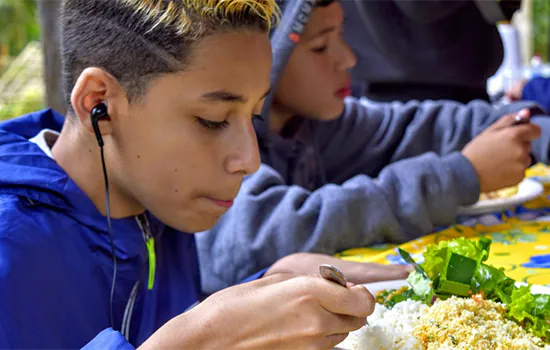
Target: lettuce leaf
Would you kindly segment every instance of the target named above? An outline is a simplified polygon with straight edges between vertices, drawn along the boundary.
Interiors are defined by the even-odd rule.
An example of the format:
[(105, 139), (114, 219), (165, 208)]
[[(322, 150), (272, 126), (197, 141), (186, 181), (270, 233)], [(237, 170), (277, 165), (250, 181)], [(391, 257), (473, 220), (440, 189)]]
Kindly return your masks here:
[(515, 280), (512, 279), (506, 276), (502, 268), (498, 269), (492, 266), (481, 264), (475, 271), (472, 283), (472, 292), (476, 293), (480, 291), (484, 293), (486, 299), (502, 302), (508, 305), (511, 301), (511, 296), (514, 289)]
[[(491, 285), (492, 280), (487, 274), (493, 271), (482, 270), (476, 282), (474, 278), (483, 261), (488, 259), (491, 240), (483, 237), (477, 242), (462, 237), (457, 239), (449, 241), (443, 241), (436, 245), (429, 245), (424, 255), (424, 261), (420, 266), (433, 282), (433, 290), (438, 297), (445, 297), (450, 295), (467, 296), (477, 291), (483, 286), (491, 286), (492, 291), (497, 285)], [(413, 275), (408, 281), (417, 294), (422, 291), (425, 296), (428, 292), (426, 286), (427, 282), (423, 280), (417, 275)]]
[(417, 271), (414, 271), (408, 275), (407, 281), (411, 287), (415, 294), (421, 297), (426, 297), (430, 294), (432, 287), (432, 280), (428, 279), (421, 273)]
[(488, 259), (491, 242), (489, 238), (481, 237), (477, 243), (460, 236), (460, 238), (449, 241), (443, 241), (436, 245), (429, 245), (424, 255), (424, 261), (421, 266), (431, 279), (433, 279), (447, 268), (451, 254), (452, 253), (475, 260), (479, 264), (480, 264)]
[(520, 324), (527, 330), (535, 335), (544, 339), (548, 339), (550, 332), (550, 324), (546, 321), (550, 319), (550, 295), (537, 295), (531, 294), (530, 286), (522, 286), (522, 287), (514, 289), (511, 296), (511, 301), (508, 305), (508, 312), (507, 316)]

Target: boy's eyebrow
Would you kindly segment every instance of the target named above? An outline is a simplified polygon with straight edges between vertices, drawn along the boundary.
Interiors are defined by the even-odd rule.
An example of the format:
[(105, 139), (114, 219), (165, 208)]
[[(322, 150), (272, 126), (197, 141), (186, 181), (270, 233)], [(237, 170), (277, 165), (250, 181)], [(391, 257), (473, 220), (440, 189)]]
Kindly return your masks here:
[(336, 27), (334, 26), (330, 26), (332, 27), (328, 27), (321, 30), (315, 34), (306, 37), (306, 40), (311, 40), (313, 39), (321, 36), (334, 31), (336, 30)]
[[(200, 99), (210, 102), (229, 102), (244, 103), (248, 100), (242, 95), (237, 94), (224, 90), (215, 90), (217, 91), (208, 92), (202, 95)], [(263, 99), (272, 91), (269, 88), (264, 94), (261, 99)]]

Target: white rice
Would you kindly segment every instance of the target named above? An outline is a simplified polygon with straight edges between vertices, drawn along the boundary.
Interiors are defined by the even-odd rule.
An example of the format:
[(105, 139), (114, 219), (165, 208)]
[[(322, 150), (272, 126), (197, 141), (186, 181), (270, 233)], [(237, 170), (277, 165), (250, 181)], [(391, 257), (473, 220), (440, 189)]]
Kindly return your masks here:
[[(524, 350), (539, 349), (545, 349), (550, 350), (550, 345), (544, 343), (538, 338), (528, 333), (518, 325), (512, 321), (505, 319), (506, 306), (492, 301), (472, 298), (467, 299), (452, 297), (444, 301), (438, 300), (431, 308), (419, 302), (409, 300), (398, 303), (390, 310), (379, 304), (375, 304), (375, 310), (368, 319), (368, 325), (350, 334), (345, 341), (338, 345), (338, 348), (350, 350), (389, 350), (398, 349), (409, 350), (436, 349), (440, 350), (451, 349), (481, 349), (486, 350), (493, 349), (497, 350), (520, 349)], [(424, 339), (425, 344), (419, 339)]]
[(367, 318), (369, 324), (359, 330), (351, 333), (338, 347), (349, 350), (355, 350), (376, 349), (385, 350), (400, 349), (404, 350), (423, 349), (421, 342), (412, 335), (413, 328), (418, 324), (419, 317), (428, 306), (417, 301), (406, 300), (397, 304), (390, 310), (380, 304), (376, 304), (373, 314)]

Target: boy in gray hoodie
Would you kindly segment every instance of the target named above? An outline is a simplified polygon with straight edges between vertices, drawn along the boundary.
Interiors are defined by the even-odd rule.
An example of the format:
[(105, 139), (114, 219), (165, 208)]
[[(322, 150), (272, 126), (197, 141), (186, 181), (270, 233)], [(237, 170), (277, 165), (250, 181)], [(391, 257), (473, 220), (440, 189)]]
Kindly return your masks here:
[(273, 93), (264, 104), (264, 120), (255, 125), (263, 164), (258, 172), (246, 177), (233, 206), (212, 230), (198, 234), (203, 291), (210, 293), (229, 285), (289, 254), (302, 251), (331, 254), (344, 249), (386, 242), (404, 242), (428, 233), (438, 226), (452, 224), (460, 206), (475, 204), (481, 192), (496, 190), (520, 182), (532, 161), (530, 153), (539, 161), (547, 162), (550, 139), (550, 119), (531, 117), (531, 123), (514, 125), (518, 112), (525, 121), (541, 110), (526, 103), (512, 105), (499, 109), (480, 101), (464, 105), (451, 102), (397, 103), (366, 107), (354, 98), (343, 99), (350, 94), (349, 70), (355, 63), (355, 58), (341, 37), (343, 14), (339, 3), (331, 1), (295, 0), (286, 3), (281, 24), (272, 37), (273, 56), (272, 81)]

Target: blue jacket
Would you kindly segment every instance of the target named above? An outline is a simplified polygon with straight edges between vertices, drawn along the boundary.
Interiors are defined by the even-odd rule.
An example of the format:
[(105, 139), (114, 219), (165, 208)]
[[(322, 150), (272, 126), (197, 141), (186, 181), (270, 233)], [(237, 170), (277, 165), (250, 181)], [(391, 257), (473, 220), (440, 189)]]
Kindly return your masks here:
[[(72, 349), (87, 346), (88, 349), (131, 349), (139, 345), (168, 320), (185, 311), (199, 300), (200, 281), (194, 236), (175, 231), (147, 215), (150, 228), (156, 242), (156, 267), (153, 290), (148, 289), (148, 256), (142, 232), (135, 218), (113, 219), (113, 231), (118, 263), (118, 274), (114, 299), (114, 327), (120, 330), (126, 307), (131, 315), (125, 327), (129, 329), (129, 342), (118, 332), (110, 328), (110, 312), (109, 299), (113, 268), (109, 236), (105, 217), (100, 214), (91, 201), (56, 163), (36, 145), (27, 140), (46, 128), (60, 131), (64, 118), (49, 109), (0, 124), (0, 348), (41, 348)], [(135, 298), (130, 297), (135, 286)]]
[(522, 99), (527, 100), (535, 101), (543, 106), (544, 109), (548, 112), (550, 112), (550, 78), (539, 77), (535, 77), (529, 81), (526, 85), (523, 90)]

